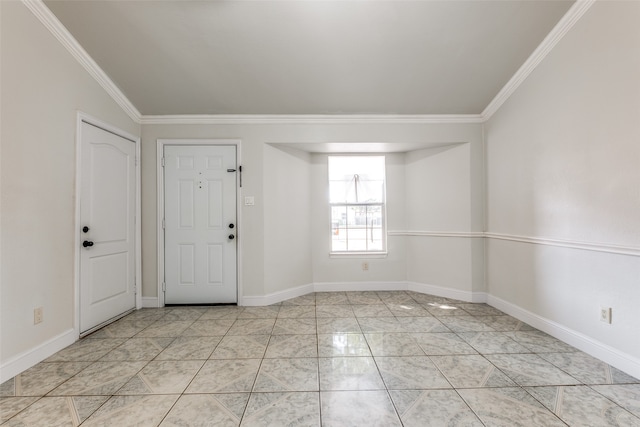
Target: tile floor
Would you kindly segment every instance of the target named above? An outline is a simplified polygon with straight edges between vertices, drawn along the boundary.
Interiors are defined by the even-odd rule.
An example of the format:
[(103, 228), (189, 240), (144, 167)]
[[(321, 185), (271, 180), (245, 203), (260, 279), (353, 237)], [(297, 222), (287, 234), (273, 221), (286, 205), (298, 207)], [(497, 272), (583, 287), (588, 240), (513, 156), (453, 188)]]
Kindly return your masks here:
[(174, 307), (139, 310), (82, 340), (0, 386), (0, 424), (10, 426), (280, 426), (420, 426), (640, 426), (640, 381), (487, 305), (466, 303), (412, 292), (333, 292), (310, 294), (267, 307)]

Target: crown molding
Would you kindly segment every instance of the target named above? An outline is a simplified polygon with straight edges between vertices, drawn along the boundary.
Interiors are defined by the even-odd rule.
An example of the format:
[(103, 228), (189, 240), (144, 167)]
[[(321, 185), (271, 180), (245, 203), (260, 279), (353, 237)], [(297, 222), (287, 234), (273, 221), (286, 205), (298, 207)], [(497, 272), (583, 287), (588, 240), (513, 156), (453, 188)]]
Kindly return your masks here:
[(597, 0), (577, 0), (553, 29), (500, 91), (480, 114), (461, 114), (407, 115), (381, 114), (339, 115), (229, 115), (222, 114), (202, 115), (142, 115), (132, 103), (90, 56), (57, 18), (47, 7), (42, 0), (20, 0), (28, 8), (126, 113), (134, 121), (140, 124), (197, 125), (292, 124), (464, 124), (483, 123), (490, 119), (493, 115), (516, 90), (564, 36)]
[(489, 120), (493, 115), (516, 90), (543, 60), (564, 36), (587, 11), (594, 4), (596, 0), (576, 0), (572, 6), (524, 63), (482, 112), (481, 115), (483, 122)]
[(483, 119), (480, 115), (468, 114), (454, 115), (374, 115), (364, 114), (366, 115), (149, 115), (141, 116), (140, 124), (175, 124), (192, 125), (198, 124), (205, 125), (233, 125), (256, 124), (459, 124), (482, 123)]
[(140, 124), (141, 114), (136, 108), (107, 75), (90, 56), (44, 3), (42, 0), (22, 0), (22, 2), (40, 21), (69, 52), (80, 64), (116, 102), (133, 121)]

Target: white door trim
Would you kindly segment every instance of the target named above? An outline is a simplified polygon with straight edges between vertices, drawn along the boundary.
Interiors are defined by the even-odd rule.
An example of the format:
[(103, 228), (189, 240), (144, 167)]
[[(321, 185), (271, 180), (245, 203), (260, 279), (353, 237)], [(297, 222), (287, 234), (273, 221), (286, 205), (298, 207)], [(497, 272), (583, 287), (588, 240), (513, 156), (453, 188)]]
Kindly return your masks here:
[[(236, 158), (238, 167), (242, 165), (241, 148), (241, 140), (237, 139), (157, 139), (156, 160), (157, 158), (156, 168), (157, 174), (156, 191), (157, 203), (157, 275), (158, 280), (157, 287), (157, 307), (165, 307), (163, 285), (165, 278), (165, 253), (164, 248), (165, 244), (164, 231), (162, 224), (164, 217), (164, 177), (162, 161), (164, 153), (164, 145), (232, 145), (236, 146)], [(236, 211), (237, 219), (237, 255), (236, 259), (237, 267), (237, 278), (238, 306), (243, 305), (242, 264), (242, 221), (241, 196), (242, 188), (239, 187), (237, 182), (237, 207)]]
[(82, 145), (82, 122), (87, 123), (119, 136), (134, 143), (136, 156), (135, 165), (136, 185), (135, 208), (135, 276), (136, 298), (136, 309), (142, 308), (141, 251), (141, 197), (140, 144), (140, 138), (87, 114), (79, 111), (77, 115), (76, 134), (76, 166), (75, 189), (75, 225), (74, 274), (74, 305), (75, 309), (74, 320), (74, 333), (76, 337), (80, 338), (80, 278), (81, 232), (80, 228), (81, 220), (80, 215), (81, 205), (80, 200), (82, 185), (81, 179)]

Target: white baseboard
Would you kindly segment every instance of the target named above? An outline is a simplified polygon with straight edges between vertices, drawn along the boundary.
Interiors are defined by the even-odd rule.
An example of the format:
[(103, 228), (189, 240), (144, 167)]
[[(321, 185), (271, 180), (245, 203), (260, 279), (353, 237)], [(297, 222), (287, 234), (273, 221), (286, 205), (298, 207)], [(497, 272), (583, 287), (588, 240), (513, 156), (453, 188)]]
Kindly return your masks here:
[(74, 329), (70, 329), (52, 338), (38, 346), (22, 353), (3, 363), (0, 367), (0, 384), (8, 380), (37, 364), (61, 350), (74, 343), (79, 338), (77, 333)]
[(158, 297), (142, 297), (142, 308), (155, 308), (159, 307), (158, 302)]
[(278, 303), (293, 298), (315, 292), (341, 292), (364, 291), (400, 291), (407, 290), (470, 302), (482, 303), (487, 301), (487, 294), (483, 292), (471, 292), (412, 282), (401, 281), (397, 282), (384, 281), (376, 282), (321, 282), (299, 286), (294, 288), (265, 295), (266, 296), (250, 296), (241, 298), (239, 305), (244, 306), (264, 306)]
[(487, 292), (473, 292), (437, 286), (414, 282), (407, 282), (407, 289), (413, 291), (447, 298), (476, 303), (487, 303)]
[(640, 359), (625, 353), (569, 328), (524, 309), (516, 305), (492, 295), (488, 295), (488, 304), (554, 337), (587, 353), (636, 378), (640, 378)]
[(308, 284), (281, 291), (280, 291), (262, 296), (246, 296), (241, 298), (238, 305), (245, 306), (264, 306), (278, 303), (283, 301), (289, 299), (308, 294), (313, 292), (314, 288), (313, 284)]
[(399, 282), (371, 281), (373, 282), (324, 282), (314, 283), (314, 291), (318, 292), (349, 291), (347, 292), (364, 291), (398, 291), (407, 290), (407, 283), (403, 281)]

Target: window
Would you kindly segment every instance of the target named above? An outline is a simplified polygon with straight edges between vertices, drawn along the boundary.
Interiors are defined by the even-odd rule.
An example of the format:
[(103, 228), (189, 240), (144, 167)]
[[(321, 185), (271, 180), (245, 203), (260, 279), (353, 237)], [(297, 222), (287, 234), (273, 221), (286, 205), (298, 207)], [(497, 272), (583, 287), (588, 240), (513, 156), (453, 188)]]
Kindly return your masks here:
[(386, 252), (385, 202), (385, 156), (329, 156), (328, 161), (329, 190), (331, 214), (332, 253)]

